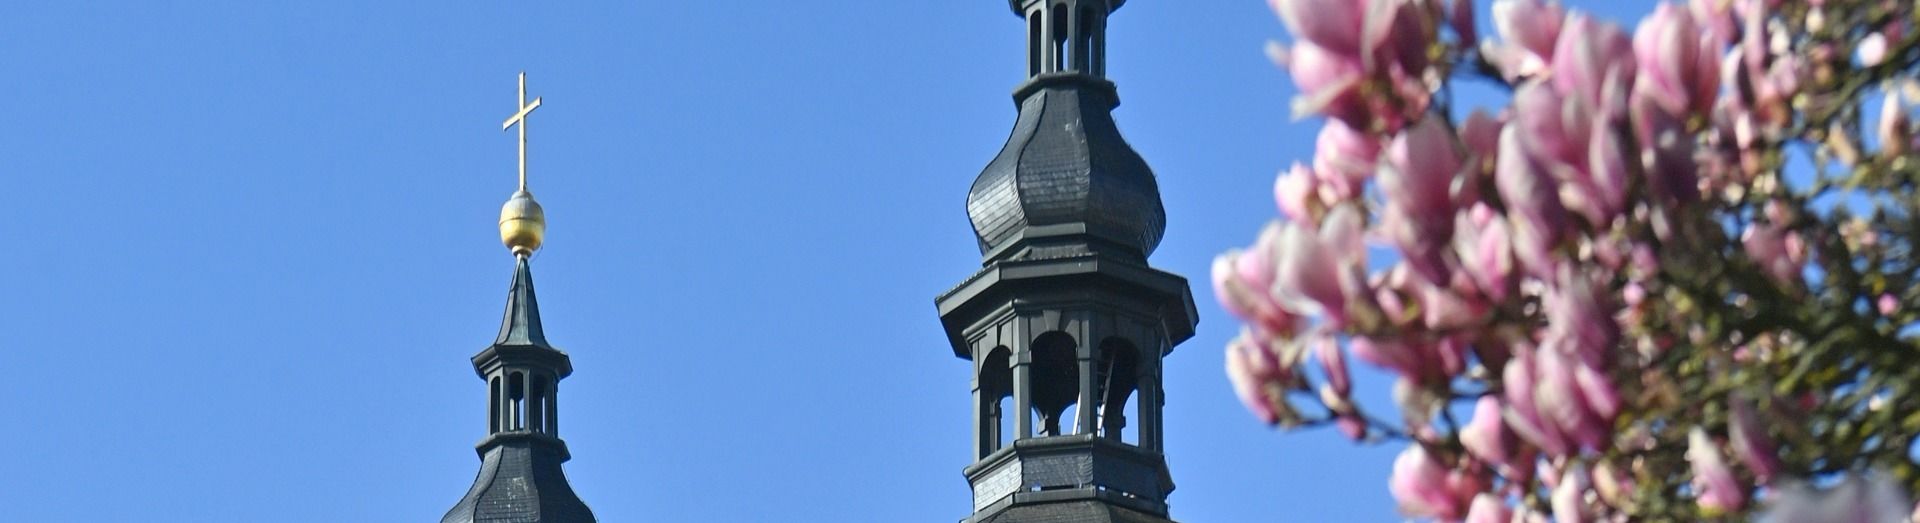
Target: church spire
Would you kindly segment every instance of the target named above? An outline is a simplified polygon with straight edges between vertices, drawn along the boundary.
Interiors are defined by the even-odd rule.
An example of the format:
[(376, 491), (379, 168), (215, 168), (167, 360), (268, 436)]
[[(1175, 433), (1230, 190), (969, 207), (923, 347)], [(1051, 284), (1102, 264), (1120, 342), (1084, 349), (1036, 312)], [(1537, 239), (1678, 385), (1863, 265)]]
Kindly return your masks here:
[(973, 489), (973, 514), (962, 523), (1081, 522), (1170, 522), (1167, 498), (1174, 486), (1164, 457), (1162, 359), (1192, 335), (1198, 317), (1185, 278), (1149, 267), (1147, 260), (1164, 234), (1166, 217), (1153, 172), (1121, 136), (1110, 112), (1119, 104), (1115, 88), (1105, 77), (1105, 20), (1123, 0), (1009, 0), (1029, 26), (1029, 78), (1014, 91), (1019, 114), (1007, 144), (974, 181), (966, 206), (982, 255), (983, 269), (935, 300), (954, 354), (973, 363), (974, 463), (963, 471)]
[(517, 256), (516, 271), (510, 287), (506, 310), (499, 333), (495, 341), (495, 345), (520, 345), (550, 348), (545, 338), (535, 295), (529, 260), (524, 256)]
[(495, 342), (470, 359), (476, 372), (487, 384), (487, 436), (475, 447), (483, 464), (469, 492), (443, 518), (442, 523), (593, 523), (592, 513), (573, 491), (560, 465), (571, 457), (558, 432), (558, 384), (573, 371), (568, 354), (548, 344), (541, 324), (529, 259), (545, 238), (544, 212), (527, 189), (525, 171), (525, 119), (541, 102), (537, 97), (530, 105), (525, 99), (525, 76), (522, 72), (519, 111), (504, 124), (502, 130), (520, 124), (520, 186), (502, 209), (499, 225), (502, 242), (514, 254), (516, 265), (500, 330)]

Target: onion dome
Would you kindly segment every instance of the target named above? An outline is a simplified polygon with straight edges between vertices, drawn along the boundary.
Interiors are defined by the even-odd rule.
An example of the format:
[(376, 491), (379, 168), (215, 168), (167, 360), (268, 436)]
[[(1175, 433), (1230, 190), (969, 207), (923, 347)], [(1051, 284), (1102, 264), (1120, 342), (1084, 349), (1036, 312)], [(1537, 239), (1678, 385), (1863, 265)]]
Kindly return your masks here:
[(1021, 112), (1008, 142), (973, 183), (968, 198), (968, 212), (983, 254), (989, 260), (1034, 256), (1034, 248), (1061, 248), (1079, 251), (1115, 251), (1145, 258), (1157, 247), (1165, 230), (1165, 213), (1154, 175), (1143, 159), (1122, 139), (1110, 112), (1119, 104), (1113, 83), (1097, 77), (1073, 73), (1046, 73), (1034, 77), (1014, 93)]

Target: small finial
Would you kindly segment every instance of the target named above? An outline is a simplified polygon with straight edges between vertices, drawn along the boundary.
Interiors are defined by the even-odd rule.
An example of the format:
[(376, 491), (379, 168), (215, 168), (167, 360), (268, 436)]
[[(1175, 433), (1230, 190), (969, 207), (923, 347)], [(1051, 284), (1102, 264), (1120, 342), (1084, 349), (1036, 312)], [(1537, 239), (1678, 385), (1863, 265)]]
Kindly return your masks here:
[(529, 256), (543, 244), (546, 223), (543, 210), (529, 191), (521, 190), (515, 192), (502, 208), (499, 223), (501, 241), (517, 256)]
[(541, 105), (541, 98), (537, 97), (529, 103), (526, 99), (526, 75), (522, 71), (519, 76), (519, 98), (517, 111), (503, 123), (502, 130), (508, 130), (517, 124), (519, 128), (519, 187), (502, 208), (499, 224), (502, 242), (517, 256), (524, 257), (529, 256), (540, 247), (544, 239), (545, 225), (544, 212), (527, 188), (526, 171), (527, 136), (527, 117)]

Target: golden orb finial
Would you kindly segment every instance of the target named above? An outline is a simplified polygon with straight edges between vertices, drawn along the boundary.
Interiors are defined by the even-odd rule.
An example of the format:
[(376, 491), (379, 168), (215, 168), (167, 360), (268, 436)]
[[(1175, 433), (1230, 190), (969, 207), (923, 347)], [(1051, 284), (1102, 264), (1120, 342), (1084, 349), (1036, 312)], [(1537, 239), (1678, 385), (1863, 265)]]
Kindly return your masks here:
[(546, 225), (543, 209), (528, 191), (521, 190), (515, 192), (509, 200), (503, 205), (499, 221), (501, 240), (513, 253), (519, 256), (529, 256), (543, 244)]

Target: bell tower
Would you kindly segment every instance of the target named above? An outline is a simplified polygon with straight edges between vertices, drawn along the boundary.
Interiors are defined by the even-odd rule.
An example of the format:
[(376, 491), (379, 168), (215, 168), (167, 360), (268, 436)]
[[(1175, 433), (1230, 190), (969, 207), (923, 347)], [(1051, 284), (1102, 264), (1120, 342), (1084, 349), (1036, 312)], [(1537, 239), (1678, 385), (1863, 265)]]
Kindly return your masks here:
[(520, 74), (520, 109), (503, 124), (503, 129), (519, 126), (520, 160), (520, 185), (501, 210), (499, 225), (501, 240), (515, 257), (516, 265), (500, 330), (494, 342), (470, 359), (475, 371), (486, 384), (487, 412), (487, 435), (476, 447), (482, 466), (469, 492), (443, 517), (442, 523), (591, 523), (596, 520), (589, 509), (573, 492), (561, 466), (571, 458), (564, 441), (559, 438), (558, 391), (560, 381), (573, 373), (569, 355), (549, 344), (544, 335), (530, 268), (530, 257), (543, 243), (546, 224), (543, 210), (526, 186), (526, 119), (542, 100), (525, 100), (525, 73)]
[(964, 523), (1169, 521), (1167, 497), (1174, 487), (1164, 456), (1162, 359), (1192, 335), (1198, 317), (1185, 278), (1152, 268), (1147, 260), (1165, 232), (1165, 214), (1153, 172), (1119, 134), (1110, 112), (1119, 104), (1114, 85), (1104, 78), (1106, 21), (1124, 0), (1010, 0), (1010, 7), (1027, 22), (1028, 79), (1014, 90), (1018, 118), (1006, 145), (973, 182), (966, 205), (982, 255), (983, 268), (935, 301), (955, 356), (973, 362), (973, 463), (963, 471), (973, 489), (973, 513)]

